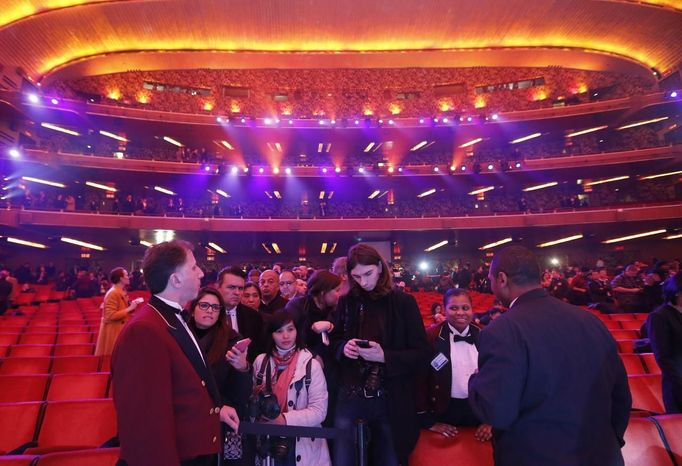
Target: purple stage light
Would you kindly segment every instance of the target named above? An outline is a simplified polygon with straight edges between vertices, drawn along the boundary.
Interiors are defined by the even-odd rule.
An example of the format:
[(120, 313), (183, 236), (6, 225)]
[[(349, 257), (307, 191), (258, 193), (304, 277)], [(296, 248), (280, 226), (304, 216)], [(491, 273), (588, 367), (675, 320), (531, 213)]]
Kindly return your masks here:
[(38, 103), (39, 101), (39, 99), (37, 95), (35, 94), (29, 94), (28, 96), (28, 100), (32, 103)]
[(341, 168), (339, 167), (335, 167), (335, 173), (339, 173), (341, 172)]
[(325, 167), (323, 167), (322, 170), (323, 173), (327, 173), (328, 171), (329, 170)]
[(13, 148), (8, 151), (8, 153), (9, 155), (14, 158), (18, 158), (20, 157), (20, 153), (18, 149), (14, 148)]
[(211, 168), (209, 165), (205, 165), (204, 167), (204, 171), (208, 172), (212, 169)]
[(462, 165), (460, 169), (462, 171), (466, 171), (466, 166)]
[(490, 164), (487, 166), (488, 170), (493, 170), (494, 168), (493, 164)]
[(53, 98), (52, 97), (51, 102), (53, 105), (57, 105), (59, 104), (59, 100), (55, 98)]
[(494, 113), (492, 116), (492, 120), (498, 120), (499, 116), (497, 113)]
[(518, 161), (515, 165), (516, 168), (521, 168), (521, 163), (519, 162)]
[(424, 119), (422, 118), (420, 118), (419, 121), (420, 124), (423, 124), (424, 123)]

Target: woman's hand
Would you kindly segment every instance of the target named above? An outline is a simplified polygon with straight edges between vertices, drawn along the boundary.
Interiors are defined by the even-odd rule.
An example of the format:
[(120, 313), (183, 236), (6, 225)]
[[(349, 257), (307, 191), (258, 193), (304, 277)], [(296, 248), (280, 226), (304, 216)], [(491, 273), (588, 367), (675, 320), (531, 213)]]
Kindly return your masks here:
[(370, 348), (364, 348), (358, 347), (358, 352), (360, 357), (362, 357), (365, 361), (374, 362), (384, 363), (385, 361), (384, 353), (383, 349), (380, 344), (376, 342), (371, 341), (369, 342)]
[(319, 321), (312, 324), (311, 329), (314, 333), (320, 334), (323, 332), (330, 332), (333, 330), (334, 326), (331, 322), (327, 321)]
[(444, 436), (450, 438), (455, 437), (458, 433), (457, 427), (444, 423), (436, 423), (431, 427), (429, 429), (430, 431), (438, 433)]
[(226, 424), (236, 432), (237, 432), (239, 428), (239, 424), (240, 420), (235, 409), (229, 406), (225, 405), (221, 407), (219, 415), (221, 422)]
[(492, 426), (488, 424), (480, 424), (473, 436), (478, 440), (482, 442), (489, 441), (492, 437)]
[(247, 372), (249, 369), (249, 364), (246, 358), (247, 354), (247, 351), (241, 351), (237, 348), (233, 346), (225, 355), (226, 361), (233, 367), (237, 370), (241, 372)]

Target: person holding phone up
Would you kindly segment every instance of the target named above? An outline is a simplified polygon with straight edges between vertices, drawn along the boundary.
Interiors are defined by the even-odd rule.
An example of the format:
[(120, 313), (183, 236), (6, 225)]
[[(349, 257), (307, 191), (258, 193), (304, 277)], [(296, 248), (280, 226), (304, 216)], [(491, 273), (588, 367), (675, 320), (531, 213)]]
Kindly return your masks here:
[[(406, 465), (410, 453), (417, 442), (419, 431), (416, 413), (413, 376), (428, 363), (429, 349), (420, 313), (414, 297), (393, 289), (390, 270), (378, 251), (366, 244), (357, 244), (348, 251), (347, 268), (350, 278), (350, 292), (339, 300), (335, 313), (333, 330), (330, 336), (332, 353), (338, 363), (339, 391), (336, 402), (335, 427), (346, 430), (352, 430), (357, 420), (362, 419), (370, 428), (369, 464), (388, 466)], [(334, 441), (333, 462), (335, 466), (355, 465), (355, 446), (351, 440)]]

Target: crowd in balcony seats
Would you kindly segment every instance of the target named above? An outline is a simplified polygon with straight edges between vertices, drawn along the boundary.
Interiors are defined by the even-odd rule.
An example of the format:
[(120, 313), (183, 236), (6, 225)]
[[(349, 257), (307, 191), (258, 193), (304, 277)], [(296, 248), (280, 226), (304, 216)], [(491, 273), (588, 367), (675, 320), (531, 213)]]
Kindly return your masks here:
[(78, 190), (36, 186), (25, 183), (22, 188), (14, 186), (8, 199), (0, 201), (0, 206), (28, 209), (127, 215), (233, 218), (389, 218), (397, 217), (409, 218), (531, 213), (543, 213), (574, 209), (601, 208), (674, 202), (682, 199), (682, 185), (673, 177), (664, 177), (651, 180), (630, 180), (593, 186), (588, 191), (581, 185), (568, 182), (551, 188), (527, 192), (521, 191), (521, 187), (507, 187), (487, 192), (482, 200), (471, 195), (444, 190), (423, 198), (407, 198), (400, 192), (389, 202), (388, 195), (370, 200), (363, 198), (352, 200), (347, 198), (319, 199), (315, 194), (297, 199), (289, 193), (283, 192), (283, 199), (227, 199), (208, 191), (194, 192), (181, 192), (171, 196), (140, 187), (128, 189), (124, 186), (118, 186), (119, 192), (112, 197), (103, 194), (98, 190), (78, 186)]
[(46, 92), (66, 98), (82, 99), (96, 97), (109, 104), (181, 113), (203, 113), (265, 116), (274, 114), (301, 117), (356, 118), (364, 115), (426, 117), (448, 111), (480, 113), (488, 110), (497, 111), (531, 110), (559, 104), (569, 105), (597, 100), (612, 99), (653, 92), (654, 81), (637, 77), (605, 72), (594, 72), (553, 67), (545, 68), (497, 68), (477, 67), (453, 69), (339, 69), (315, 70), (212, 70), (129, 72), (84, 78), (52, 84)]
[[(372, 284), (353, 266), (344, 268), (322, 263), (315, 265), (339, 272), (343, 276), (305, 266), (293, 266), (289, 270), (282, 264), (259, 263), (241, 264), (218, 273), (217, 264), (211, 263), (201, 272), (204, 288), (189, 308), (188, 323), (201, 348), (210, 359), (213, 370), (221, 374), (221, 382), (236, 389), (221, 395), (223, 402), (237, 406), (234, 417), (247, 419), (246, 402), (253, 386), (258, 386), (257, 374), (264, 361), (255, 357), (281, 342), (277, 333), (295, 329), (304, 335), (305, 345), (295, 347), (300, 353), (296, 371), (301, 377), (301, 386), (305, 387), (306, 365), (313, 365), (308, 401), (303, 401), (290, 389), (288, 396), (294, 405), (278, 419), (293, 425), (319, 425), (326, 416), (337, 416), (337, 426), (342, 426), (349, 395), (355, 386), (351, 372), (334, 373), (331, 368), (338, 349), (351, 358), (363, 347), (347, 346), (347, 341), (376, 340), (370, 326), (349, 340), (333, 330), (347, 327), (337, 320), (335, 310), (345, 280), (371, 289)], [(145, 288), (142, 271), (134, 270), (129, 277), (125, 270), (114, 269), (107, 277), (101, 269), (60, 271), (50, 262), (37, 267), (25, 263), (12, 271), (0, 266), (0, 288), (13, 275), (20, 290), (17, 299), (7, 303), (9, 311), (0, 320), (0, 369), (0, 398), (4, 401), (22, 401), (26, 410), (35, 403), (38, 410), (56, 410), (51, 397), (45, 401), (44, 393), (57, 393), (61, 375), (49, 369), (65, 364), (64, 358), (96, 360), (95, 372), (101, 367), (102, 373), (71, 393), (97, 398), (113, 395), (108, 386), (108, 352), (97, 355), (95, 347), (98, 332), (102, 336), (100, 297), (109, 287), (128, 291), (122, 295), (133, 319), (139, 310), (131, 302)], [(578, 305), (599, 317), (617, 341), (632, 393), (634, 416), (646, 416), (677, 412), (675, 376), (677, 351), (674, 339), (668, 338), (667, 317), (658, 317), (662, 309), (676, 309), (679, 289), (662, 293), (671, 280), (680, 275), (678, 260), (662, 260), (619, 265), (615, 257), (595, 258), (588, 264), (566, 266), (544, 271), (539, 284), (551, 298)], [(459, 259), (433, 264), (432, 272), (417, 272), (417, 265), (359, 264), (364, 268), (387, 269), (381, 285), (405, 299), (403, 312), (422, 320), (430, 337), (424, 341), (439, 351), (439, 337), (451, 323), (461, 339), (455, 340), (458, 371), (475, 371), (477, 359), (468, 353), (481, 350), (475, 335), (508, 312), (508, 308), (490, 293), (500, 284), (491, 282), (490, 263), (472, 264)], [(425, 383), (416, 394), (415, 416), (423, 427), (409, 464), (429, 464), (427, 459), (443, 458), (464, 445), (474, 464), (487, 464), (493, 458), (489, 441), (498, 421), (486, 422), (486, 412), (479, 409), (465, 413), (470, 389), (462, 380), (453, 378), (452, 387), (442, 394), (436, 368), (432, 360), (433, 375), (419, 379)], [(37, 435), (37, 445), (26, 450), (17, 443), (4, 451), (22, 452), (27, 456), (47, 456), (53, 442), (67, 442), (70, 431), (55, 437), (48, 437), (52, 413), (46, 413), (44, 421), (36, 414), (27, 442)], [(77, 317), (88, 324), (89, 343), (79, 344), (78, 355), (62, 356), (68, 332)], [(255, 450), (247, 438), (239, 435), (228, 435), (233, 464), (251, 464)], [(330, 455), (323, 443), (312, 443), (293, 448), (298, 456), (319, 458), (315, 463), (326, 464), (332, 456), (336, 464), (343, 464), (344, 456), (337, 452)], [(648, 427), (641, 422), (666, 423), (668, 418), (656, 416), (631, 420), (625, 438), (626, 465), (628, 455), (641, 454), (631, 449), (640, 437), (637, 430)], [(19, 375), (15, 362), (20, 358), (39, 359), (36, 352), (49, 348), (43, 375)], [(379, 408), (371, 420), (406, 441), (395, 453), (405, 458), (415, 439), (408, 431), (398, 433)], [(256, 309), (246, 304), (244, 290), (254, 288), (270, 303), (277, 301), (283, 310), (265, 308), (262, 300)], [(392, 374), (379, 372), (363, 390), (374, 390), (380, 400)], [(24, 383), (22, 400), (12, 400), (18, 377), (30, 377), (43, 384), (41, 390), (28, 391), (28, 378)], [(654, 353), (634, 354), (634, 341), (648, 331)], [(233, 348), (241, 336), (251, 337), (254, 351), (248, 352)], [(100, 444), (114, 436), (116, 429), (102, 426), (104, 430), (90, 433), (90, 437), (102, 437)], [(110, 399), (94, 410), (109, 419), (115, 419)], [(260, 316), (265, 335), (246, 322), (244, 315)], [(69, 292), (51, 296), (64, 276), (69, 276)], [(322, 327), (332, 332), (332, 347), (327, 347), (321, 338)], [(89, 439), (82, 444), (67, 444), (70, 449), (99, 446), (94, 440)], [(296, 290), (293, 285), (298, 278), (309, 281), (307, 289)], [(345, 400), (332, 410), (326, 407), (333, 398)], [(217, 340), (219, 327), (230, 329), (226, 338)], [(653, 332), (644, 319), (655, 309), (650, 320), (656, 326)], [(351, 303), (343, 297), (339, 306), (345, 310)], [(221, 410), (220, 417), (227, 422), (231, 412)], [(38, 336), (51, 339), (50, 344), (38, 343)], [(455, 402), (447, 402), (452, 396), (449, 390), (457, 394)], [(422, 337), (413, 336), (412, 344), (420, 343)], [(376, 455), (385, 455), (388, 442)], [(0, 419), (0, 431), (4, 431), (6, 420)], [(374, 353), (360, 353), (370, 361)], [(0, 446), (7, 445), (11, 437), (5, 437)], [(214, 351), (212, 341), (224, 349)], [(56, 333), (47, 337), (53, 323)], [(315, 356), (320, 356), (315, 363), (306, 363)], [(299, 329), (303, 321), (311, 329)], [(379, 457), (379, 461), (390, 461), (392, 457)], [(214, 355), (227, 352), (227, 359)], [(143, 293), (144, 301), (149, 299), (148, 291)], [(276, 362), (286, 366), (287, 358)], [(395, 351), (386, 349), (386, 358)], [(63, 416), (76, 415), (67, 410)], [(42, 371), (35, 365), (30, 371)], [(5, 403), (0, 402), (0, 410), (5, 409)], [(409, 405), (401, 403), (402, 412)], [(74, 410), (84, 410), (76, 403)], [(363, 414), (370, 413), (363, 404)], [(227, 311), (235, 308), (234, 317)], [(387, 345), (399, 343), (389, 339)], [(362, 374), (369, 369), (363, 364)], [(415, 298), (407, 298), (406, 290)], [(427, 401), (433, 396), (437, 403)], [(54, 290), (43, 294), (48, 287)]]

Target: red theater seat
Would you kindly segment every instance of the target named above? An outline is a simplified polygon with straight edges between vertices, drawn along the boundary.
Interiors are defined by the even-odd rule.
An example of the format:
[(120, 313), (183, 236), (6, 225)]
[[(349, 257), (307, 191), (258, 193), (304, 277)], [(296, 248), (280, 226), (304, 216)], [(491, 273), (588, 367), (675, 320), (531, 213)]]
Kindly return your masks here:
[(26, 333), (22, 335), (19, 341), (20, 345), (53, 345), (55, 342), (56, 334), (52, 332), (48, 333)]
[(63, 357), (57, 357), (53, 358), (53, 363), (51, 373), (55, 374), (64, 373), (90, 373), (99, 371), (100, 359), (98, 356), (65, 356)]
[(618, 322), (624, 330), (636, 330), (638, 333), (643, 323), (642, 321), (631, 320), (633, 321), (622, 321)]
[(635, 330), (610, 330), (612, 337), (616, 340), (635, 340), (639, 338), (639, 332)]
[(621, 353), (620, 356), (624, 364), (626, 371), (627, 375), (637, 375), (648, 374), (638, 354), (627, 354)]
[(16, 344), (21, 334), (17, 333), (0, 333), (0, 345), (5, 346)]
[(0, 358), (4, 358), (9, 352), (9, 346), (7, 345), (0, 345)]
[(0, 376), (0, 403), (13, 402), (43, 401), (49, 377), (47, 374), (38, 374), (34, 375), (4, 375)]
[(620, 321), (626, 321), (635, 320), (634, 314), (626, 313), (617, 313), (615, 314), (610, 314), (610, 318), (611, 320)]
[(660, 375), (661, 373), (660, 367), (659, 367), (657, 362), (653, 353), (644, 353), (640, 355), (647, 369), (647, 373), (652, 374)]
[(670, 415), (655, 416), (654, 421), (658, 423), (662, 430), (671, 452), (678, 465), (682, 465), (682, 414), (672, 414)]
[(38, 456), (32, 455), (9, 455), (7, 456), (0, 456), (0, 466), (31, 466), (37, 457)]
[(604, 320), (601, 322), (605, 325), (607, 329), (612, 330), (618, 330), (622, 329), (620, 322), (611, 320)]
[(48, 344), (24, 345), (21, 344), (17, 345), (13, 345), (10, 350), (10, 357), (46, 357), (51, 355), (53, 350), (53, 345)]
[(661, 375), (647, 374), (649, 375), (636, 375), (628, 376), (628, 381), (632, 396), (632, 408), (636, 410), (643, 410), (655, 414), (665, 413), (662, 397), (661, 380)]
[(58, 334), (56, 343), (59, 345), (66, 344), (88, 344), (92, 343), (93, 338), (93, 334), (88, 332), (72, 333), (60, 333)]
[(80, 374), (57, 374), (53, 375), (47, 395), (46, 401), (54, 401), (106, 398), (105, 397), (109, 381), (109, 373), (82, 373)]
[(48, 374), (52, 360), (50, 357), (10, 357), (3, 360), (0, 366), (0, 375), (27, 374)]
[(459, 434), (454, 438), (446, 438), (439, 434), (426, 430), (421, 430), (417, 445), (411, 455), (410, 460), (410, 466), (429, 466), (454, 464), (472, 466), (493, 466), (492, 446), (490, 442), (480, 442), (474, 438), (475, 428), (459, 428)]
[(633, 353), (634, 351), (634, 341), (636, 340), (617, 340), (617, 344), (619, 353)]
[(37, 440), (37, 446), (26, 450), (25, 454), (41, 454), (56, 451), (76, 450), (93, 448), (97, 448), (115, 436), (117, 432), (116, 417), (112, 399), (101, 399), (99, 400), (62, 401), (48, 402)]
[(94, 344), (68, 344), (63, 345), (55, 345), (54, 350), (54, 356), (82, 356), (93, 355), (94, 351)]
[(41, 402), (30, 402), (26, 403), (6, 403), (0, 404), (0, 455), (10, 452), (32, 441), (36, 430), (36, 426), (42, 404)]
[(36, 466), (115, 466), (118, 460), (119, 452), (119, 448), (103, 448), (101, 449), (93, 449), (65, 452), (61, 452), (51, 453), (41, 456)]
[(625, 445), (622, 450), (626, 466), (674, 466), (661, 438), (655, 423), (650, 418), (631, 418), (625, 434)]

